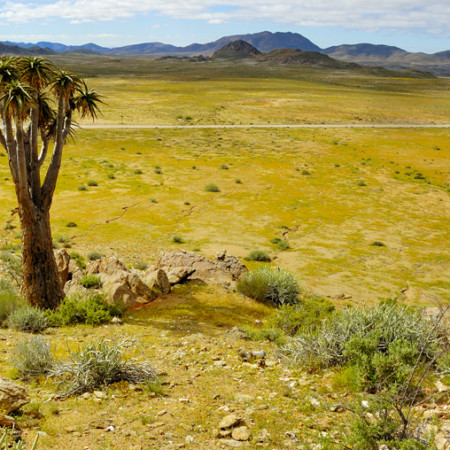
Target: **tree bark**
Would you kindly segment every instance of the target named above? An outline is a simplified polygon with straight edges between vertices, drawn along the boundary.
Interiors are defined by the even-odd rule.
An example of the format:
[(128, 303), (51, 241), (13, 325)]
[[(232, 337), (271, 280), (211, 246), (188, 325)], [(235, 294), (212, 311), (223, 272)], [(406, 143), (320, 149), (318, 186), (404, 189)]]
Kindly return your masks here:
[(22, 232), (22, 255), (23, 259), (22, 276), (22, 294), (30, 301), (32, 305), (43, 309), (47, 308), (54, 309), (59, 306), (60, 301), (64, 298), (64, 292), (61, 283), (55, 258), (53, 251), (51, 233), (49, 208), (39, 208), (34, 205), (27, 206), (19, 205), (19, 210)]

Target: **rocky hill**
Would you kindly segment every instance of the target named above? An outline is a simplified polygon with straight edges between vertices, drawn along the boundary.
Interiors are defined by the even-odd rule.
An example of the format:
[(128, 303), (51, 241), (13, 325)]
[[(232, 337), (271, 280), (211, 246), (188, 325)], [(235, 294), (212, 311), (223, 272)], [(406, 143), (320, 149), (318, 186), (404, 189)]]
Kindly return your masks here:
[(238, 40), (227, 44), (213, 54), (212, 58), (216, 59), (241, 58), (246, 58), (261, 55), (260, 51), (252, 45), (242, 40)]

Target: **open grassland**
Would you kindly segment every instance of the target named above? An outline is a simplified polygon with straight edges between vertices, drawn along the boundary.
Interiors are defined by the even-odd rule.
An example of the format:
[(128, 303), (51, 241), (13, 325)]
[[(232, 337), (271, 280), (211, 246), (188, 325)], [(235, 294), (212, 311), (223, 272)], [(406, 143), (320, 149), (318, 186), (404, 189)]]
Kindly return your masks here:
[(393, 78), (394, 72), (386, 71), (385, 76), (372, 76), (364, 70), (330, 70), (299, 66), (274, 66), (263, 64), (211, 61), (201, 63), (181, 61), (175, 59), (155, 60), (150, 58), (134, 59), (120, 58), (85, 58), (71, 60), (59, 57), (56, 62), (80, 73), (88, 79), (90, 85), (105, 95), (105, 105), (98, 123), (149, 124), (169, 125), (190, 124), (265, 124), (284, 123), (288, 124), (317, 123), (418, 123), (423, 124), (448, 123), (450, 111), (450, 81), (446, 79), (434, 79), (406, 78), (408, 72)]
[[(54, 234), (57, 239), (69, 238), (76, 250), (86, 253), (95, 250), (127, 259), (129, 263), (152, 260), (161, 250), (178, 249), (197, 250), (208, 256), (223, 248), (242, 258), (252, 250), (262, 249), (277, 257), (276, 264), (293, 271), (305, 287), (327, 295), (350, 294), (358, 302), (399, 295), (401, 289), (410, 286), (407, 292), (415, 302), (429, 303), (434, 299), (448, 300), (448, 276), (449, 272), (448, 243), (449, 200), (448, 195), (448, 130), (342, 130), (93, 130), (79, 132), (77, 143), (68, 145), (52, 211)], [(3, 239), (13, 241), (18, 229), (18, 219), (9, 213), (15, 202), (7, 171), (6, 158), (2, 160), (2, 222), (11, 221), (17, 228), (3, 231)], [(276, 237), (288, 240), (291, 249), (282, 251), (269, 241)], [(205, 185), (215, 183), (221, 192), (206, 192)], [(184, 243), (175, 245), (172, 241), (174, 235), (182, 237)], [(67, 222), (76, 222), (77, 228), (66, 228)], [(384, 246), (371, 245), (380, 241)], [(88, 190), (78, 190), (83, 184)]]

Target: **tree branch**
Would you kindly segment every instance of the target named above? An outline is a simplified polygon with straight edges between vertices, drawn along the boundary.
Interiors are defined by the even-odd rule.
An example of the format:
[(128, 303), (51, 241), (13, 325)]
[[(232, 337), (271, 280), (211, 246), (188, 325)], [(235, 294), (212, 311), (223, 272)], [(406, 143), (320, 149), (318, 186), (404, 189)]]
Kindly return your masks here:
[(17, 154), (17, 147), (13, 131), (12, 122), (11, 117), (2, 117), (4, 133), (6, 137), (6, 147), (8, 155), (9, 164), (14, 184), (17, 190), (18, 182)]
[(46, 158), (48, 150), (48, 148), (50, 140), (48, 139), (43, 139), (41, 149), (41, 151), (38, 158), (38, 167), (40, 168), (44, 162)]

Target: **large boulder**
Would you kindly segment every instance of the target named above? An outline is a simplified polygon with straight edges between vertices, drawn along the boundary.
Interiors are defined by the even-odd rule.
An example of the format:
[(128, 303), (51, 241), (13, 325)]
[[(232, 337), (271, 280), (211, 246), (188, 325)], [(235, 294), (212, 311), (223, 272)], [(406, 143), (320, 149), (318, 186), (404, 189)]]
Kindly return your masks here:
[(170, 293), (171, 289), (171, 284), (168, 277), (167, 273), (161, 268), (156, 269), (152, 268), (147, 270), (142, 277), (143, 282), (152, 289), (158, 289), (161, 293), (166, 294)]
[(110, 257), (104, 259), (95, 261), (88, 266), (86, 270), (86, 274), (95, 274), (99, 275), (102, 283), (102, 289), (107, 295), (107, 299), (112, 302), (120, 302), (128, 306), (132, 306), (139, 304), (148, 303), (156, 298), (156, 292), (148, 286), (142, 280), (137, 274), (130, 271), (121, 261), (114, 257)]
[(206, 283), (221, 285), (227, 287), (233, 287), (235, 283), (248, 269), (234, 257), (226, 255), (226, 251), (221, 252), (217, 260), (213, 261), (205, 257), (194, 252), (184, 251), (171, 252), (163, 253), (157, 261), (155, 265), (156, 269), (164, 269), (172, 285), (189, 279), (201, 280)]
[(27, 390), (23, 387), (15, 383), (8, 378), (2, 377), (0, 375), (0, 414), (8, 414), (19, 409), (26, 404), (29, 403), (30, 399)]

